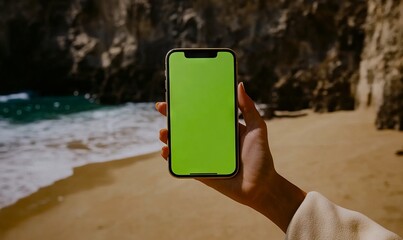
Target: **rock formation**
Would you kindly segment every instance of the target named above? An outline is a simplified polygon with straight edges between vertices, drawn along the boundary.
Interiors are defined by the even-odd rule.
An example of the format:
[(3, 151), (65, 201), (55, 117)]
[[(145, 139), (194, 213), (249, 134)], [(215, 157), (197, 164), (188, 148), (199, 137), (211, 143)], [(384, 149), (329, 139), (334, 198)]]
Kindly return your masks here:
[[(371, 81), (381, 81), (381, 71), (386, 71), (382, 105), (379, 116), (391, 115), (397, 111), (400, 115), (402, 111), (396, 104), (401, 98), (401, 80), (401, 61), (393, 51), (400, 51), (402, 28), (393, 27), (401, 20), (393, 20), (401, 7), (400, 1), (360, 0), (356, 1), (338, 0), (313, 1), (269, 0), (241, 1), (219, 0), (172, 1), (164, 0), (62, 0), (55, 1), (16, 0), (0, 2), (0, 94), (30, 89), (42, 94), (70, 94), (75, 91), (92, 94), (102, 103), (113, 104), (130, 101), (149, 101), (162, 100), (164, 95), (164, 55), (170, 49), (176, 47), (230, 47), (239, 54), (239, 80), (243, 81), (254, 99), (269, 106), (269, 110), (294, 110), (309, 108), (322, 112), (354, 108), (357, 83), (360, 78), (360, 89), (368, 89), (367, 85), (375, 86)], [(377, 117), (380, 128), (396, 126), (384, 117)], [(376, 56), (382, 55), (383, 69), (372, 71), (374, 65), (378, 66)], [(390, 32), (380, 43), (375, 35), (383, 35)], [(360, 65), (360, 56), (369, 61)], [(365, 36), (365, 49), (363, 54)]]
[(376, 122), (377, 127), (381, 129), (388, 128), (403, 130), (403, 1), (388, 0), (384, 1), (378, 0), (368, 0), (368, 13), (365, 30), (366, 35), (365, 46), (362, 55), (362, 60), (360, 66), (360, 79), (357, 91), (357, 99), (359, 99), (360, 107), (374, 107), (378, 112)]

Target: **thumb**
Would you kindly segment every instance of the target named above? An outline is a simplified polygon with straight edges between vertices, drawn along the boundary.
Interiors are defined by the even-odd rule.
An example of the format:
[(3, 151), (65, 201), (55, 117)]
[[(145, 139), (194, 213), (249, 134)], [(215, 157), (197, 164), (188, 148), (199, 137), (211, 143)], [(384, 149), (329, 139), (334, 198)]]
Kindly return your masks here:
[(243, 83), (241, 82), (238, 86), (238, 103), (246, 124), (247, 129), (248, 128), (252, 128), (264, 126), (264, 121), (261, 117), (255, 106), (254, 102), (252, 100), (247, 94), (244, 87)]

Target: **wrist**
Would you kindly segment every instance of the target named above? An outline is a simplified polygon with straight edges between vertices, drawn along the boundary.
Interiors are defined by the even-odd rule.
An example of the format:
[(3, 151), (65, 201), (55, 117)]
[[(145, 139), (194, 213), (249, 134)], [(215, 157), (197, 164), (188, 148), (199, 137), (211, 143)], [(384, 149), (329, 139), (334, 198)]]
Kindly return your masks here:
[(272, 221), (285, 232), (286, 231), (291, 220), (297, 210), (305, 198), (306, 193), (302, 190), (274, 171), (274, 172), (270, 178), (268, 184), (265, 189), (260, 192), (254, 200), (253, 203), (247, 204), (268, 218)]

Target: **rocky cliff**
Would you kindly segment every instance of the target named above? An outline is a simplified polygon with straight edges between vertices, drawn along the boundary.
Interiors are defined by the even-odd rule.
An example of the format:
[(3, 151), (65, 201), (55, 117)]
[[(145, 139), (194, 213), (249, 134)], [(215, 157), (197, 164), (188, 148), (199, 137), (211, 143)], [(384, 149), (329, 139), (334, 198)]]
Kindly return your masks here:
[[(0, 65), (1, 93), (30, 89), (43, 94), (70, 94), (75, 91), (91, 93), (104, 103), (119, 103), (127, 101), (163, 100), (163, 81), (164, 55), (170, 49), (176, 47), (230, 47), (238, 53), (240, 77), (256, 101), (269, 104), (269, 114), (273, 110), (296, 110), (311, 107), (317, 111), (331, 111), (354, 108), (356, 88), (359, 78), (360, 57), (363, 51), (365, 35), (373, 35), (370, 26), (391, 15), (365, 16), (375, 13), (371, 4), (387, 4), (375, 1), (311, 0), (292, 1), (258, 0), (253, 1), (207, 0), (186, 1), (150, 0), (57, 0), (51, 1), (29, 0), (0, 1)], [(377, 52), (366, 50), (362, 57), (376, 56)], [(398, 82), (388, 80), (386, 86), (393, 90)], [(364, 25), (366, 18), (368, 22), (364, 32)], [(396, 103), (396, 96), (390, 100)], [(360, 72), (368, 72), (361, 67)], [(366, 44), (371, 42), (367, 36)]]
[(370, 0), (368, 3), (368, 14), (365, 27), (366, 38), (360, 66), (360, 79), (357, 91), (357, 97), (361, 107), (374, 107), (378, 112), (376, 122), (377, 127), (381, 129), (386, 128), (391, 128), (403, 130), (403, 1), (388, 0), (384, 1), (378, 0)]
[[(102, 102), (113, 103), (136, 100), (150, 100), (156, 97), (159, 86), (155, 81), (161, 82), (161, 73), (163, 54), (163, 50), (159, 49), (148, 35), (152, 29), (150, 15), (150, 4), (146, 2), (117, 0), (90, 1), (70, 0), (44, 1), (32, 0), (1, 1), (0, 38), (0, 74), (3, 84), (1, 91), (17, 91), (23, 89), (31, 89), (43, 94), (70, 94), (74, 91), (91, 93), (97, 95)], [(154, 45), (154, 54), (149, 53), (148, 45)]]

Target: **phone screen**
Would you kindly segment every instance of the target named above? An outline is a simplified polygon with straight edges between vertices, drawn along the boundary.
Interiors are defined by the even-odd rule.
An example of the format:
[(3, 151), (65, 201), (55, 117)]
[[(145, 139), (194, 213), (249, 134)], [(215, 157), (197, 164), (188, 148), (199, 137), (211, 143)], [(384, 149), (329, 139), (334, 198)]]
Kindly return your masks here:
[(236, 60), (234, 52), (228, 49), (173, 49), (166, 56), (167, 75), (168, 127), (169, 131), (168, 144), (170, 152), (169, 159), (169, 169), (174, 176), (183, 177), (228, 177), (236, 174), (238, 167), (238, 146), (237, 133), (238, 129), (237, 108), (237, 101)]

